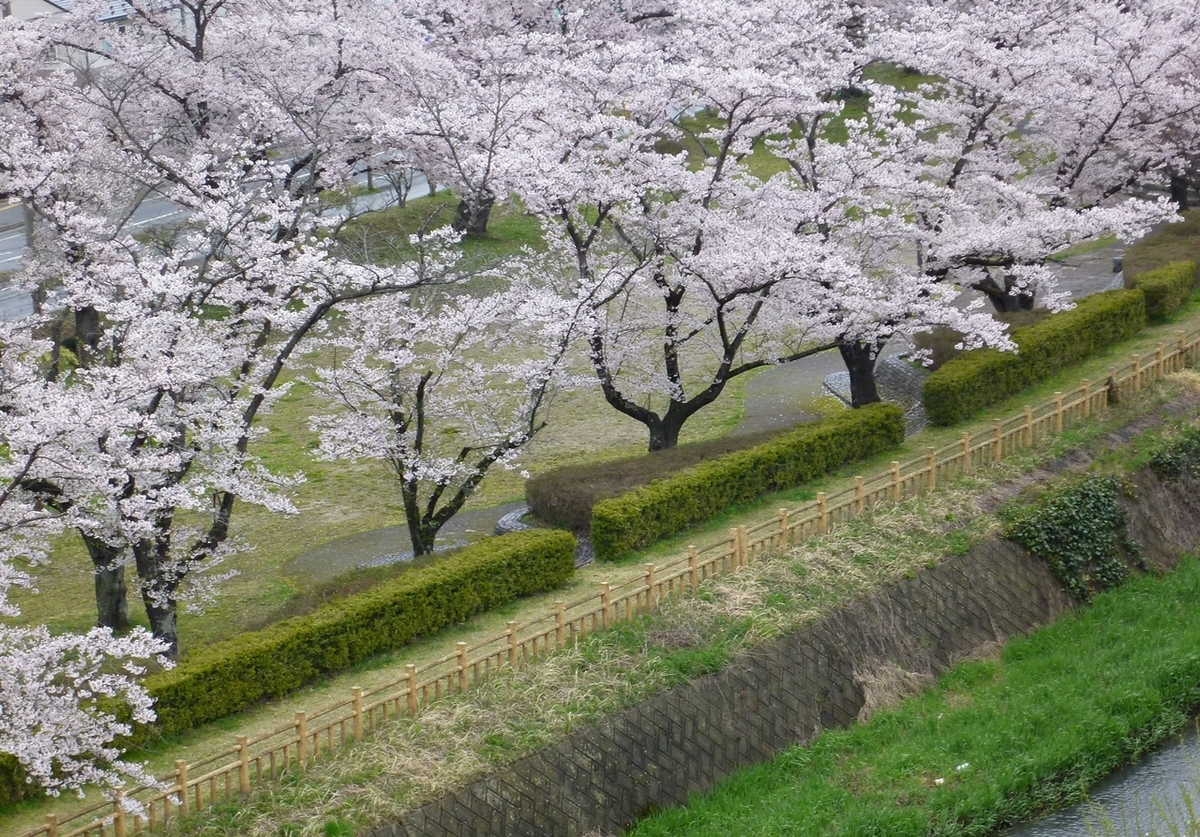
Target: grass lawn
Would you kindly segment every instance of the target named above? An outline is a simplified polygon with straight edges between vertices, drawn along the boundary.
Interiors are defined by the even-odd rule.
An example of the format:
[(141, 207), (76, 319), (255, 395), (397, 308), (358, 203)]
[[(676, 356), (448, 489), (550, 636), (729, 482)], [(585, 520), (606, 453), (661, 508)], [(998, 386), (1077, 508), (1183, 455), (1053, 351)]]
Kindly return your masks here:
[(1129, 246), (1124, 255), (1123, 267), (1125, 276), (1129, 277), (1179, 261), (1194, 261), (1200, 263), (1200, 209), (1182, 213), (1183, 221), (1165, 225), (1154, 233)]
[(635, 837), (730, 835), (833, 837), (837, 835), (984, 835), (1080, 797), (1085, 789), (1112, 770), (1140, 756), (1183, 726), (1200, 702), (1200, 612), (1194, 606), (1200, 594), (1200, 563), (1192, 557), (1165, 578), (1142, 577), (1098, 598), (1090, 606), (1004, 648), (999, 660), (963, 663), (941, 677), (935, 689), (849, 729), (824, 731), (810, 747), (792, 747), (771, 763), (744, 770), (685, 807), (654, 814), (630, 832)]

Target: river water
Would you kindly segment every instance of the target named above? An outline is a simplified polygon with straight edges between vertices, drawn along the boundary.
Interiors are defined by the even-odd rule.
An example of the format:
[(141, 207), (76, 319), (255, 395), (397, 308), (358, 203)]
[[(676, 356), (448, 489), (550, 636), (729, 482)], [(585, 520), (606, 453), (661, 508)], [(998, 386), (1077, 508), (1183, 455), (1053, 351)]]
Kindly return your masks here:
[(1200, 816), (1200, 739), (1194, 728), (1182, 737), (1174, 740), (1140, 761), (1113, 774), (1090, 792), (1088, 801), (1005, 832), (1003, 837), (1161, 837), (1193, 837), (1200, 834), (1200, 825), (1189, 830), (1189, 823)]

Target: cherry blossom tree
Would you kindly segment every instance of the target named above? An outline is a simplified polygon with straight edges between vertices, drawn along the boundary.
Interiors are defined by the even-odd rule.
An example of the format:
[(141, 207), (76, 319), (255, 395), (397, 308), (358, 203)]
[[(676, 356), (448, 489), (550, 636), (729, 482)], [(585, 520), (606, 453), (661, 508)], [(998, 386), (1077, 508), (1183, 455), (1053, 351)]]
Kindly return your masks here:
[(563, 292), (589, 302), (588, 352), (608, 403), (647, 426), (652, 450), (674, 445), (685, 420), (719, 396), (729, 379), (766, 364), (794, 360), (837, 345), (852, 369), (856, 404), (876, 400), (872, 374), (875, 357), (887, 341), (935, 323), (954, 323), (968, 333), (967, 342), (1010, 346), (992, 318), (954, 306), (954, 290), (940, 287), (910, 267), (918, 230), (886, 201), (894, 145), (912, 134), (886, 86), (872, 91), (879, 114), (866, 119), (847, 112), (844, 91), (870, 89), (862, 73), (864, 57), (848, 34), (852, 10), (828, 4), (677, 2), (666, 26), (657, 18), (627, 38), (587, 37), (586, 16), (577, 22), (570, 38), (544, 42), (542, 78), (551, 80), (526, 153), (526, 178), (517, 188), (526, 206), (544, 220), (551, 256), (570, 282)]
[(1195, 3), (1155, 2), (1127, 4), (1112, 0), (1078, 3), (927, 4), (908, 11), (905, 20), (878, 34), (875, 43), (880, 55), (920, 71), (930, 79), (910, 98), (916, 137), (903, 162), (916, 174), (895, 199), (922, 226), (922, 266), (929, 274), (980, 290), (1000, 312), (1033, 307), (1037, 291), (1052, 292), (1053, 284), (1044, 262), (1049, 255), (1079, 241), (1110, 233), (1128, 239), (1172, 215), (1165, 205), (1133, 200), (1113, 202), (1115, 196), (1137, 184), (1163, 179), (1177, 154), (1169, 127), (1195, 123), (1195, 72), (1191, 62), (1197, 18)]
[(756, 260), (738, 259), (735, 218), (756, 212), (757, 205), (741, 161), (727, 152), (693, 172), (687, 155), (659, 153), (663, 142), (683, 136), (671, 126), (675, 101), (668, 88), (671, 68), (657, 39), (589, 37), (588, 18), (579, 16), (569, 38), (548, 37), (541, 43), (539, 76), (552, 80), (538, 95), (540, 107), (520, 150), (525, 174), (517, 188), (525, 206), (543, 220), (549, 275), (561, 278), (559, 293), (578, 302), (585, 314), (582, 332), (591, 364), (609, 405), (647, 426), (652, 451), (675, 445), (685, 420), (717, 398), (731, 378), (764, 364), (812, 350), (804, 322), (787, 322), (786, 284), (800, 281), (775, 241), (767, 241)]
[[(149, 696), (139, 682), (148, 662), (170, 665), (160, 655), (167, 647), (140, 627), (119, 638), (106, 628), (97, 628), (84, 635), (52, 635), (45, 626), (0, 625), (0, 752), (15, 757), (30, 782), (53, 794), (93, 784), (117, 790), (129, 780), (150, 781), (140, 765), (123, 762), (113, 740), (131, 732), (130, 722), (118, 719), (104, 702), (127, 705), (131, 722), (150, 723), (154, 717)], [(26, 328), (7, 324), (0, 329), (0, 617), (16, 617), (19, 611), (8, 595), (11, 588), (33, 588), (29, 568), (44, 560), (49, 540), (69, 524), (68, 514), (43, 505), (36, 483), (90, 472), (105, 479), (106, 464), (87, 457), (88, 425), (119, 424), (123, 417), (105, 414), (110, 405), (99, 405), (78, 393), (58, 389), (26, 361), (29, 354), (44, 359), (48, 346), (31, 338)]]
[[(105, 561), (133, 562), (153, 632), (177, 652), (176, 605), (189, 588), (204, 595), (203, 574), (231, 550), (230, 519), (237, 499), (287, 512), (286, 478), (267, 473), (251, 453), (261, 417), (281, 393), (280, 375), (307, 337), (319, 331), (336, 306), (371, 294), (403, 292), (423, 283), (454, 280), (401, 267), (381, 269), (348, 262), (333, 245), (344, 216), (330, 213), (324, 190), (347, 183), (366, 148), (351, 129), (368, 117), (366, 77), (356, 71), (359, 57), (375, 53), (374, 28), (361, 18), (377, 4), (253, 3), (197, 0), (169, 9), (152, 2), (130, 4), (132, 20), (121, 30), (97, 20), (98, 4), (81, 2), (62, 20), (44, 22), (38, 34), (74, 64), (74, 73), (49, 74), (19, 103), (31, 116), (31, 151), (15, 155), (8, 190), (26, 197), (39, 215), (38, 235), (18, 278), (31, 286), (50, 287), (53, 304), (24, 326), (52, 330), (59, 311), (70, 312), (75, 327), (71, 368), (55, 364), (50, 375), (62, 389), (89, 395), (96, 403), (125, 404), (130, 420), (118, 429), (93, 436), (92, 455), (116, 468), (116, 477), (64, 479), (39, 485), (44, 503), (72, 513), (73, 524)], [(167, 199), (186, 219), (180, 224), (135, 236), (129, 222), (151, 195)]]
[[(699, 99), (705, 114), (721, 114), (725, 136), (706, 139), (712, 148), (757, 148), (759, 176), (770, 178), (759, 194), (771, 202), (770, 218), (775, 233), (808, 239), (821, 255), (803, 302), (827, 340), (837, 347), (849, 371), (853, 406), (878, 401), (873, 365), (886, 344), (938, 324), (953, 324), (969, 346), (984, 345), (1012, 348), (1000, 325), (971, 306), (960, 306), (956, 289), (942, 287), (913, 269), (913, 255), (921, 230), (905, 215), (897, 212), (891, 198), (899, 184), (906, 187), (912, 171), (897, 165), (900, 154), (915, 137), (897, 91), (867, 75), (869, 55), (863, 48), (862, 33), (878, 25), (878, 15), (863, 6), (769, 3), (746, 5), (684, 4), (670, 37), (684, 36), (679, 50), (680, 88)], [(742, 120), (750, 130), (739, 139), (728, 130)]]
[(420, 19), (425, 29), (422, 37), (401, 48), (382, 51), (371, 68), (390, 103), (390, 116), (372, 136), (379, 146), (398, 149), (401, 155), (433, 182), (445, 185), (460, 199), (452, 226), (469, 236), (484, 236), (493, 204), (507, 197), (506, 150), (513, 131), (520, 130), (527, 115), (520, 94), (531, 81), (522, 47), (525, 24), (519, 11), (496, 4), (445, 3), (439, 1), (390, 8), (391, 16)]
[[(405, 298), (369, 298), (349, 307), (336, 335), (324, 342), (332, 363), (319, 371), (318, 386), (339, 412), (312, 419), (321, 434), (321, 454), (331, 458), (384, 460), (396, 478), (414, 555), (431, 554), (439, 530), (460, 510), (492, 467), (517, 468), (522, 449), (546, 424), (577, 318), (570, 302), (529, 281), (511, 264), (504, 275), (491, 277), (490, 284), (503, 286), (502, 290), (432, 294), (414, 293)], [(443, 234), (417, 244), (428, 251), (422, 262), (458, 257), (446, 248), (458, 245)]]

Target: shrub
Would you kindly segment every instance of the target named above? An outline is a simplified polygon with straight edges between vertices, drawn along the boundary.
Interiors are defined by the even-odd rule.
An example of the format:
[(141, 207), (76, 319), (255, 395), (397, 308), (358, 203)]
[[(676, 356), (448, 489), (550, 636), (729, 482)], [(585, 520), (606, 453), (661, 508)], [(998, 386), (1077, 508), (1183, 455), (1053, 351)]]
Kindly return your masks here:
[(1058, 579), (1077, 600), (1087, 602), (1095, 592), (1113, 587), (1124, 581), (1130, 571), (1124, 560), (1129, 556), (1144, 570), (1137, 544), (1130, 539), (1126, 515), (1118, 501), (1119, 483), (1116, 477), (1091, 475), (1038, 497), (1036, 504), (1016, 510), (1007, 536), (1047, 561)]
[(544, 523), (585, 533), (590, 528), (594, 503), (604, 498), (613, 497), (713, 458), (761, 444), (777, 436), (777, 431), (758, 434), (730, 437), (678, 446), (670, 449), (604, 463), (563, 467), (533, 477), (525, 482), (526, 499), (534, 515)]
[(324, 606), (309, 615), (289, 619), (191, 655), (173, 670), (152, 676), (146, 683), (156, 702), (157, 728), (164, 734), (176, 733), (237, 711), (261, 699), (281, 696), (329, 673), (342, 670), (362, 660), (524, 596), (564, 585), (573, 574), (575, 541), (568, 532), (534, 530), (485, 539), (427, 568), (410, 572), (366, 592)]
[(1049, 376), (1063, 366), (1075, 363), (1113, 344), (1137, 334), (1146, 324), (1145, 296), (1141, 290), (1114, 290), (1087, 297), (1070, 310), (1053, 315), (1036, 325), (1015, 330), (1011, 336), (1020, 350), (1016, 353), (985, 349), (974, 350), (950, 361), (927, 379), (923, 391), (923, 401), (929, 421), (936, 425), (953, 425), (965, 420), (981, 410)]
[(42, 791), (37, 785), (27, 782), (25, 772), (15, 757), (6, 753), (0, 753), (0, 807), (31, 797), (42, 795)]
[(1147, 318), (1152, 321), (1161, 321), (1183, 305), (1190, 296), (1200, 276), (1196, 261), (1175, 263), (1142, 273), (1132, 278), (1132, 286), (1145, 294)]
[(1200, 463), (1200, 426), (1193, 425), (1185, 428), (1178, 436), (1160, 441), (1149, 451), (1148, 464), (1161, 478), (1171, 481), (1177, 481), (1186, 476), (1194, 479), (1197, 475), (1197, 467)]
[[(930, 362), (925, 368), (932, 372), (938, 370), (948, 361), (963, 354), (963, 350), (955, 347), (965, 338), (962, 333), (947, 326), (935, 326), (930, 331), (914, 334), (914, 348), (928, 356)], [(1052, 315), (1047, 308), (1037, 308), (1029, 311), (999, 312), (991, 314), (995, 320), (1008, 324), (1010, 330), (1032, 326)]]
[(902, 444), (905, 431), (903, 412), (894, 405), (874, 404), (780, 434), (763, 444), (714, 459), (621, 495), (597, 502), (592, 512), (591, 533), (597, 559), (612, 559), (718, 514), (730, 506), (755, 499), (760, 495), (810, 481), (846, 463)]

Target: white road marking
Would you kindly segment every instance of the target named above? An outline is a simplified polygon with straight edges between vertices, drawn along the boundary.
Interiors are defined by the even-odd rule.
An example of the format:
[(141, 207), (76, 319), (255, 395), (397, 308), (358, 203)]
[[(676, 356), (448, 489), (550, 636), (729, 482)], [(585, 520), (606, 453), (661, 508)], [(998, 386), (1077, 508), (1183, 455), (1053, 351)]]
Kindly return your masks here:
[(140, 226), (172, 217), (176, 215), (180, 214), (184, 211), (180, 209), (175, 209), (170, 212), (150, 218), (139, 221), (130, 222), (129, 226), (135, 227)]

